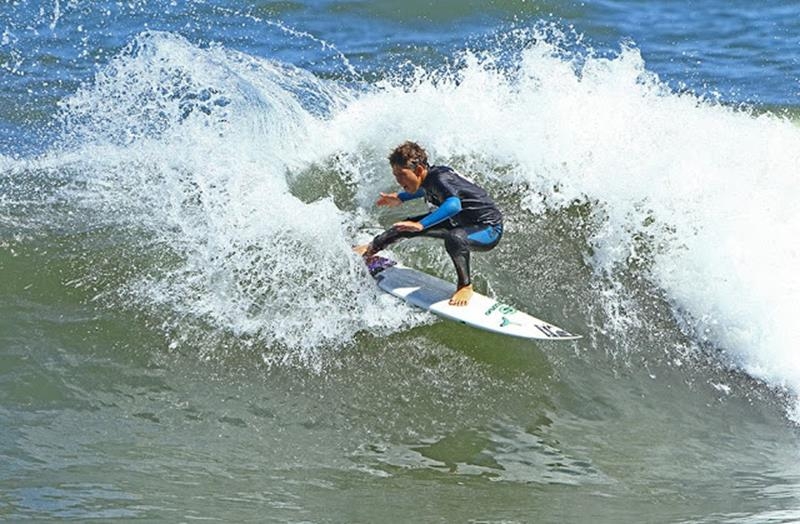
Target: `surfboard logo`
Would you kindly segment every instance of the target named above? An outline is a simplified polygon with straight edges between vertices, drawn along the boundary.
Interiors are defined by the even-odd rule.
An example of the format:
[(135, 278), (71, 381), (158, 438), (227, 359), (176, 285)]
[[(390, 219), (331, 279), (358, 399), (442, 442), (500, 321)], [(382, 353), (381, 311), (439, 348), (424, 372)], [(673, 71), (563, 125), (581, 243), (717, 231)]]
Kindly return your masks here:
[(512, 315), (518, 312), (514, 307), (504, 304), (498, 303), (500, 302), (495, 302), (490, 308), (485, 311), (485, 315), (489, 316), (496, 311), (498, 311), (504, 315)]
[(545, 324), (537, 324), (536, 328), (548, 337), (553, 338), (570, 338), (576, 336), (564, 330), (551, 325)]
[(522, 324), (517, 322), (510, 321), (506, 316), (502, 316), (500, 327), (506, 327), (509, 325), (515, 325), (522, 326)]

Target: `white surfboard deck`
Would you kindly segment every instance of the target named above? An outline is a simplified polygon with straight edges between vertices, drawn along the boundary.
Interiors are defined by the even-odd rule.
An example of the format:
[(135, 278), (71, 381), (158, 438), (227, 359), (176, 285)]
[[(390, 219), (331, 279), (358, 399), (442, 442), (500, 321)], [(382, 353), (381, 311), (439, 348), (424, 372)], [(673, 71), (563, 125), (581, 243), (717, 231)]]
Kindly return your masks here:
[(491, 332), (529, 339), (562, 341), (581, 339), (580, 335), (572, 334), (561, 328), (520, 311), (513, 307), (476, 292), (467, 306), (452, 306), (448, 303), (456, 288), (454, 284), (395, 262), (385, 257), (376, 256), (368, 259), (368, 265), (380, 289), (418, 307), (429, 311), (441, 317)]

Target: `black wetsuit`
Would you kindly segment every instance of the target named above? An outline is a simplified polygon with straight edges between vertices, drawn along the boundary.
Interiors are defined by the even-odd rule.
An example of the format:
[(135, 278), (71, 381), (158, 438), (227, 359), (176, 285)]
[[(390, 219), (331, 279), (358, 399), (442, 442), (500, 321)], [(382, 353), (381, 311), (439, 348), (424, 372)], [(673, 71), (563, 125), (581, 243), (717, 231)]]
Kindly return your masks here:
[(444, 239), (446, 249), (454, 263), (458, 276), (458, 289), (470, 285), (470, 250), (487, 251), (495, 247), (501, 239), (503, 228), (503, 218), (493, 201), (482, 188), (460, 176), (448, 166), (430, 166), (419, 191), (413, 194), (402, 192), (397, 195), (403, 201), (424, 197), (428, 203), (438, 207), (434, 212), (409, 218), (407, 220), (422, 223), (425, 229), (418, 232), (404, 232), (392, 227), (374, 238), (370, 246), (370, 253), (377, 253), (402, 238), (409, 238), (421, 236)]

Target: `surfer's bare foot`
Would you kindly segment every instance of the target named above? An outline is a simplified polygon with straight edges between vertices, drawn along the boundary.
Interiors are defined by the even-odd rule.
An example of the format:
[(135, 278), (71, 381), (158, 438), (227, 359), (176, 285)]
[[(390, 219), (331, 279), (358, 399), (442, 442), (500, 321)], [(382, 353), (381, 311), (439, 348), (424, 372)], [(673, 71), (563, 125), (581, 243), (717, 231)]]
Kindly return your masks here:
[(455, 294), (450, 298), (449, 304), (455, 306), (466, 306), (469, 302), (473, 295), (473, 289), (471, 285), (468, 285), (457, 290)]
[(361, 245), (353, 247), (353, 251), (357, 254), (363, 256), (369, 256), (373, 254), (370, 251), (371, 244), (363, 244), (365, 245)]

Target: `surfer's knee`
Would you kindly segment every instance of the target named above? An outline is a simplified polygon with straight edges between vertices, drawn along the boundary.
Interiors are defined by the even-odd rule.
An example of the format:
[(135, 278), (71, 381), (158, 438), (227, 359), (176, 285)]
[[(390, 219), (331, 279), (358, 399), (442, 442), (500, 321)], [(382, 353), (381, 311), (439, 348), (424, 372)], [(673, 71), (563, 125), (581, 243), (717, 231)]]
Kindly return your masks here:
[(400, 230), (395, 227), (391, 227), (375, 237), (370, 244), (371, 255), (381, 251), (404, 236)]
[(448, 253), (452, 256), (459, 255), (469, 251), (469, 239), (466, 231), (460, 228), (451, 230), (445, 239), (445, 247)]

